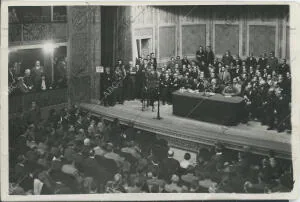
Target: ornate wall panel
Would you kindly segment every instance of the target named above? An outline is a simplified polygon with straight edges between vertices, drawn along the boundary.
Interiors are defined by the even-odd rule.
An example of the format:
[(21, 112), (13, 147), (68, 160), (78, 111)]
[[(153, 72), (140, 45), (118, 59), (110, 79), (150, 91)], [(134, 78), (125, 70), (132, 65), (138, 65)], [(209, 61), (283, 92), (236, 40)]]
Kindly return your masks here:
[(70, 50), (72, 55), (72, 60), (70, 61), (72, 65), (72, 72), (75, 74), (84, 73), (88, 71), (88, 68), (90, 64), (90, 56), (88, 44), (89, 44), (86, 34), (75, 34), (77, 35), (73, 35), (71, 41), (72, 45), (72, 49)]
[(96, 86), (99, 84), (99, 74), (97, 78), (95, 72), (96, 66), (101, 64), (101, 15), (100, 6), (74, 6), (69, 8), (69, 20), (70, 48), (68, 57), (69, 61), (69, 67), (70, 83), (69, 87), (70, 97), (71, 101), (76, 102), (88, 101), (92, 98), (99, 98), (99, 95), (95, 92), (99, 91), (100, 86)]
[(10, 24), (9, 27), (9, 42), (21, 41), (22, 37), (22, 24)]
[(162, 58), (168, 58), (172, 56), (175, 56), (175, 47), (176, 49), (175, 42), (175, 27), (160, 27), (159, 30), (159, 57)]
[(227, 50), (231, 50), (231, 54), (235, 55), (239, 53), (239, 26), (237, 25), (217, 24), (215, 26), (215, 53), (223, 55)]
[(55, 39), (67, 39), (67, 24), (65, 23), (53, 23), (51, 24), (52, 34), (52, 38)]
[(133, 6), (132, 9), (133, 13), (132, 14), (132, 18), (130, 20), (132, 23), (137, 24), (153, 24), (153, 13), (155, 9), (151, 6)]
[(72, 28), (73, 32), (77, 32), (75, 33), (82, 32), (86, 32), (88, 27), (88, 18), (90, 14), (88, 8), (88, 6), (74, 6), (70, 9), (72, 10), (71, 15), (71, 20)]
[(153, 29), (151, 28), (138, 28), (140, 29), (135, 29), (134, 32), (134, 36), (138, 38), (140, 37), (147, 36), (152, 36), (153, 34)]
[(162, 6), (164, 7), (159, 6), (158, 8), (159, 14), (159, 23), (162, 24), (174, 24), (176, 21), (176, 15), (179, 13), (177, 7), (168, 7)]
[(209, 18), (210, 14), (211, 16), (210, 7), (208, 6), (200, 6), (202, 7), (196, 6), (184, 6), (180, 7), (180, 15), (182, 16), (181, 21), (184, 22), (195, 23), (200, 22)]
[(201, 25), (197, 24), (195, 25), (183, 25), (182, 28), (182, 54), (185, 55), (195, 55), (196, 50), (198, 50), (200, 45), (205, 46), (206, 44), (206, 25)]
[(265, 51), (269, 52), (271, 51), (275, 51), (275, 44), (276, 36), (275, 38), (276, 31), (276, 27), (274, 26), (260, 25), (250, 25), (249, 28), (249, 50), (250, 54), (252, 51), (254, 54), (254, 55), (258, 56), (264, 53)]
[(24, 24), (23, 27), (23, 37), (24, 41), (30, 41), (43, 40), (47, 40), (52, 38), (52, 33), (51, 24), (47, 23), (38, 23), (34, 24)]
[(49, 40), (54, 40), (67, 41), (67, 23), (34, 23), (32, 24), (11, 24), (9, 27), (9, 42), (12, 43), (16, 43), (21, 44), (25, 42), (28, 43), (33, 43), (34, 41)]

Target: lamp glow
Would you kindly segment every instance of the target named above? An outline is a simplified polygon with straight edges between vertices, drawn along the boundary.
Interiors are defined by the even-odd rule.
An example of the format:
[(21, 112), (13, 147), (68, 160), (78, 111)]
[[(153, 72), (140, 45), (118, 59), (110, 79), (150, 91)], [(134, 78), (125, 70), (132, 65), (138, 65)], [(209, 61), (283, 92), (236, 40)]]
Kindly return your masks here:
[(45, 43), (43, 48), (46, 54), (47, 53), (53, 53), (54, 49), (55, 48), (53, 43)]

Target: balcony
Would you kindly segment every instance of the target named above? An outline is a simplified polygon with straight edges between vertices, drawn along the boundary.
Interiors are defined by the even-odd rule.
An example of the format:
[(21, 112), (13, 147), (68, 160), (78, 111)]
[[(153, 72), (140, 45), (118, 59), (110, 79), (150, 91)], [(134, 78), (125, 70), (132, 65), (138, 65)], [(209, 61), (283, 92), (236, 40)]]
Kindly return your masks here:
[(59, 89), (56, 89), (38, 92), (31, 92), (17, 95), (9, 96), (9, 114), (12, 114), (17, 113), (19, 108), (27, 109), (30, 108), (32, 102), (35, 101), (38, 105), (38, 106), (42, 108), (49, 107), (61, 104), (63, 104), (67, 103), (67, 88), (63, 88)]
[(46, 18), (44, 20), (43, 16), (39, 16), (39, 22), (33, 19), (31, 23), (30, 20), (26, 20), (26, 23), (9, 23), (9, 45), (12, 46), (20, 45), (37, 44), (41, 42), (41, 41), (52, 40), (56, 42), (67, 42), (67, 23), (64, 16), (59, 16), (61, 17), (51, 21)]

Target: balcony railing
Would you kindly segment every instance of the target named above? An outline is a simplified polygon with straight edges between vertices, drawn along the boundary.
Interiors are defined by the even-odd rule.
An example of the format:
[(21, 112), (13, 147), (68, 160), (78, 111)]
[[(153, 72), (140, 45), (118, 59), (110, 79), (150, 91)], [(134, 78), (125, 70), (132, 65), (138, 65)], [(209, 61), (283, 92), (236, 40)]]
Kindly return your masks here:
[(30, 108), (32, 102), (35, 101), (38, 105), (38, 106), (42, 108), (46, 107), (60, 104), (67, 103), (67, 88), (63, 88), (59, 89), (56, 89), (39, 92), (33, 92), (25, 93), (17, 95), (9, 96), (9, 114), (12, 114), (17, 113), (19, 108), (27, 109)]
[(55, 40), (63, 42), (67, 41), (67, 23), (65, 22), (58, 22), (58, 20), (63, 20), (61, 19), (57, 19), (57, 21), (48, 22), (28, 23), (10, 23), (9, 26), (9, 44), (12, 45), (16, 44), (17, 45), (22, 45), (28, 43), (28, 42), (46, 40)]

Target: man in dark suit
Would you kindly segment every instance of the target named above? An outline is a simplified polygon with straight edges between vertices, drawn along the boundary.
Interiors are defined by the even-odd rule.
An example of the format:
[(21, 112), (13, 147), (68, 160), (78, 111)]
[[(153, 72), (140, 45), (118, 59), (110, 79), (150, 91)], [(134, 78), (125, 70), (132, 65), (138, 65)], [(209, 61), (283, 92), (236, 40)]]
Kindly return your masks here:
[(182, 62), (180, 56), (177, 56), (175, 62), (176, 65), (177, 63), (179, 68), (180, 67), (182, 66)]
[(282, 64), (278, 66), (277, 73), (279, 74), (286, 75), (287, 72), (290, 72), (290, 66), (286, 63), (286, 59), (283, 59), (283, 63)]
[(233, 60), (233, 58), (229, 50), (228, 51), (227, 50), (222, 58), (222, 63), (225, 65), (230, 65)]
[(8, 70), (8, 78), (9, 86), (14, 85), (16, 84), (17, 80), (16, 75), (16, 71), (15, 66), (17, 65), (12, 65), (14, 66), (10, 66)]
[(113, 75), (114, 77), (114, 79), (113, 80), (115, 89), (114, 89), (116, 97), (116, 100), (119, 104), (123, 104), (124, 102), (124, 79), (126, 76), (126, 74), (124, 66), (121, 61), (119, 63), (116, 67)]
[(162, 160), (161, 167), (161, 177), (166, 180), (169, 181), (172, 175), (177, 173), (178, 170), (180, 166), (179, 162), (175, 159), (173, 158), (174, 154), (175, 153), (171, 150), (169, 150), (168, 153), (168, 157)]
[(33, 124), (37, 125), (41, 118), (41, 114), (40, 110), (35, 101), (32, 101), (31, 107), (29, 111), (28, 110), (27, 119), (28, 123), (35, 123)]
[(266, 67), (267, 63), (267, 53), (264, 53), (263, 56), (260, 57), (258, 61), (258, 65), (260, 65), (260, 68), (263, 69)]
[(103, 191), (103, 188), (106, 183), (109, 179), (110, 173), (107, 171), (105, 169), (101, 164), (100, 166), (95, 158), (94, 150), (90, 150), (89, 155), (84, 161), (83, 164), (83, 170), (86, 177), (93, 177), (97, 182), (98, 188)]
[(157, 67), (157, 60), (155, 56), (155, 53), (152, 52), (150, 55), (150, 61), (152, 61), (155, 68)]
[(219, 79), (221, 83), (227, 85), (230, 81), (231, 83), (231, 76), (230, 74), (224, 66), (223, 65), (219, 74)]
[(185, 65), (188, 66), (186, 65), (190, 64), (190, 62), (187, 57), (188, 56), (184, 56), (181, 63), (183, 64), (181, 65)]
[(26, 69), (25, 72), (25, 74), (23, 80), (24, 85), (25, 83), (25, 88), (27, 92), (32, 90), (34, 86), (34, 83), (32, 78), (30, 69)]
[(257, 63), (256, 59), (253, 55), (253, 53), (250, 53), (250, 56), (247, 58), (246, 63), (248, 67), (253, 66), (251, 67), (256, 67)]
[(267, 95), (266, 99), (263, 104), (264, 104), (264, 108), (266, 113), (265, 112), (266, 123), (268, 127), (267, 130), (271, 130), (275, 128), (275, 111), (276, 101), (275, 103), (276, 97), (274, 91), (274, 89), (270, 88), (268, 92), (268, 97)]
[(201, 64), (202, 61), (206, 62), (207, 56), (207, 54), (201, 45), (199, 48), (199, 50), (197, 50), (196, 55), (196, 59), (199, 65), (200, 64)]
[(44, 67), (40, 65), (40, 61), (37, 60), (35, 63), (35, 65), (32, 69), (32, 71), (31, 69), (34, 85), (34, 86), (38, 86), (38, 84), (41, 79), (42, 74), (45, 73), (44, 68)]
[(274, 51), (272, 51), (271, 53), (270, 51), (270, 55), (269, 58), (267, 60), (267, 65), (269, 65), (271, 69), (272, 70), (276, 70), (276, 69), (278, 65), (278, 60), (275, 56)]
[(37, 87), (36, 85), (36, 90), (39, 91), (44, 91), (48, 89), (52, 89), (52, 88), (48, 79), (45, 74), (42, 74), (41, 77), (40, 82), (39, 80)]
[(209, 66), (209, 64), (213, 64), (214, 60), (215, 57), (213, 52), (211, 48), (211, 46), (207, 46), (206, 49), (206, 54), (207, 52), (206, 57), (206, 62)]
[(283, 95), (282, 91), (278, 91), (274, 94), (276, 94), (275, 108), (277, 123), (277, 131), (279, 132), (283, 132), (286, 128), (286, 124), (289, 117), (289, 104), (288, 99), (284, 96)]
[(67, 75), (66, 64), (64, 60), (57, 61), (57, 64), (55, 66), (55, 77), (56, 87), (61, 88), (66, 87), (67, 83)]
[(169, 69), (173, 70), (175, 66), (175, 61), (174, 57), (171, 57), (171, 59), (168, 63), (167, 65), (167, 69)]
[(104, 106), (113, 106), (115, 103), (114, 97), (114, 93), (112, 87), (113, 79), (113, 75), (110, 67), (106, 67), (105, 70), (104, 74), (102, 76), (102, 84), (103, 88), (102, 90), (103, 94), (103, 98)]
[(240, 55), (236, 55), (236, 56), (233, 62), (234, 65), (237, 66), (239, 65), (240, 67), (242, 65), (242, 61), (239, 56)]

